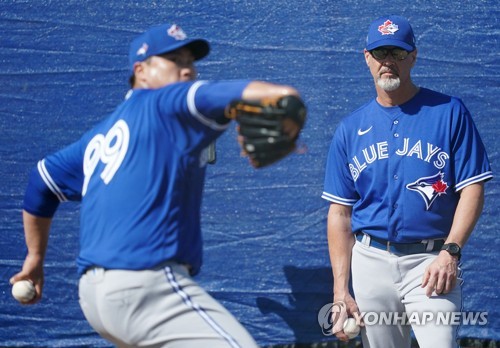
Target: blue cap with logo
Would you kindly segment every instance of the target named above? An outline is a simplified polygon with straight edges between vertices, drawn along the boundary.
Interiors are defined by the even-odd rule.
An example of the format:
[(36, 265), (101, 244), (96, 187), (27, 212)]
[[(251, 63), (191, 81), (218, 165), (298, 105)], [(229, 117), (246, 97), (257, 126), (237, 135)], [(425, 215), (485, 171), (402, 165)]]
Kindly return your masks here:
[(183, 47), (188, 48), (192, 53), (195, 59), (198, 60), (208, 55), (210, 48), (208, 41), (201, 39), (189, 39), (183, 30), (177, 24), (165, 24), (159, 26), (153, 27), (132, 41), (129, 53), (129, 62), (131, 71), (133, 71), (135, 62), (141, 62), (152, 56), (167, 53)]
[(415, 37), (412, 28), (407, 19), (403, 17), (394, 15), (389, 15), (377, 19), (370, 25), (366, 43), (366, 49), (370, 51), (378, 47), (385, 46), (395, 46), (404, 49), (408, 51), (412, 51), (416, 48), (415, 43)]

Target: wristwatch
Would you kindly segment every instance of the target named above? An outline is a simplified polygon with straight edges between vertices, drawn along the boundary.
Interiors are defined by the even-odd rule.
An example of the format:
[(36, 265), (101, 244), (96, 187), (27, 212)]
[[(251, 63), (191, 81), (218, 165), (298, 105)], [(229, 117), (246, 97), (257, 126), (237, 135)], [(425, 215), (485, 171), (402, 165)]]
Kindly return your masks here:
[(450, 255), (459, 257), (458, 258), (459, 261), (461, 257), (461, 248), (458, 244), (454, 243), (447, 243), (442, 246), (441, 250), (443, 250), (447, 251)]

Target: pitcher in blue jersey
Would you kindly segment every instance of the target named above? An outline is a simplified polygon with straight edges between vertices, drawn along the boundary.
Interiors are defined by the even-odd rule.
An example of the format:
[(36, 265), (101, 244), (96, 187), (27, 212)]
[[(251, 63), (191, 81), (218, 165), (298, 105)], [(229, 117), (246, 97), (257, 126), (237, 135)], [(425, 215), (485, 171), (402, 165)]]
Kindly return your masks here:
[[(416, 61), (417, 52), (413, 30), (407, 20), (399, 16), (385, 16), (374, 21), (370, 26), (364, 55), (366, 63), (374, 79), (377, 97), (355, 111), (339, 124), (330, 147), (326, 169), (323, 197), (330, 203), (328, 218), (328, 238), (334, 281), (334, 300), (346, 303), (348, 314), (352, 316), (370, 313), (371, 319), (362, 331), (363, 347), (409, 348), (411, 343), (410, 331), (413, 330), (420, 347), (457, 347), (457, 326), (452, 323), (436, 323), (436, 315), (461, 312), (461, 284), (459, 264), (460, 254), (482, 211), (484, 196), (484, 182), (492, 177), (490, 165), (482, 142), (469, 112), (461, 100), (413, 84), (410, 73)], [(335, 333), (339, 339), (348, 340), (347, 336), (342, 331)], [(391, 321), (373, 320), (373, 315), (382, 320), (384, 315)], [(411, 325), (404, 319), (417, 316)], [(348, 292), (351, 279), (354, 295)]]
[(170, 345), (177, 347), (255, 347), (257, 343), (233, 316), (190, 278), (199, 272), (202, 261), (202, 243), (200, 227), (200, 209), (207, 159), (207, 147), (229, 127), (230, 120), (224, 116), (225, 107), (234, 99), (258, 100), (266, 97), (299, 96), (293, 87), (258, 81), (194, 81), (197, 75), (194, 62), (209, 54), (209, 43), (203, 39), (190, 39), (178, 25), (161, 25), (150, 29), (132, 42), (129, 52), (132, 90), (113, 113), (71, 145), (41, 160), (31, 174), (25, 196), (23, 216), (28, 253), (21, 272), (12, 277), (11, 283), (25, 278), (34, 282), (37, 296), (30, 304), (40, 301), (44, 281), (43, 263), (52, 218), (60, 202), (72, 200), (81, 201), (80, 250), (77, 261), (78, 271), (81, 276), (79, 286), (80, 303), (87, 320), (101, 336), (121, 347), (137, 346), (160, 347)]

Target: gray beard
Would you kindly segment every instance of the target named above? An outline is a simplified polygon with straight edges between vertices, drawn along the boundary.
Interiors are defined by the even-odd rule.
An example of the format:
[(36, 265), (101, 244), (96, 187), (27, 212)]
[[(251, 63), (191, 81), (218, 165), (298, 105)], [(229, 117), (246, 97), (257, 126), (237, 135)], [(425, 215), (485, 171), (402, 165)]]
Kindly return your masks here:
[(378, 78), (377, 81), (377, 85), (385, 91), (390, 92), (396, 90), (400, 85), (400, 80), (399, 76), (394, 78)]

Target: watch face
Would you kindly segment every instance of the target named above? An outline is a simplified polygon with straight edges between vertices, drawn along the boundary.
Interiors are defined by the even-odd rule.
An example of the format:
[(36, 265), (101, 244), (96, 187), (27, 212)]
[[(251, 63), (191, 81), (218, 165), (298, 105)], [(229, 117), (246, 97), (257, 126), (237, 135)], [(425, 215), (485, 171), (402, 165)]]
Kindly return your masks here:
[(448, 250), (452, 255), (459, 254), (460, 252), (460, 248), (457, 244), (451, 243), (446, 245), (446, 250)]

